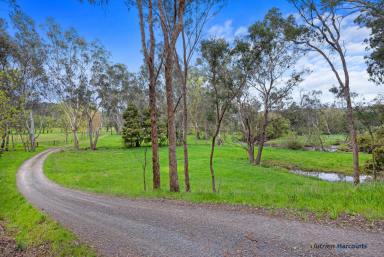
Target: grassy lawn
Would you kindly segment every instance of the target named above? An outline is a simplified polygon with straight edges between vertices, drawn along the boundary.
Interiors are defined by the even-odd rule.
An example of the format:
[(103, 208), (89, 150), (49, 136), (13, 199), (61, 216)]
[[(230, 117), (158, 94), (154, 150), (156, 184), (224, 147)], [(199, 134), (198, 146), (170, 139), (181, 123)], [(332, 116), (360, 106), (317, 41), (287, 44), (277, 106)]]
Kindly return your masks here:
[[(276, 167), (257, 167), (249, 164), (244, 150), (234, 145), (227, 145), (217, 148), (215, 163), (215, 167), (219, 192), (215, 194), (211, 193), (209, 169), (209, 146), (205, 144), (191, 144), (189, 148), (192, 193), (186, 193), (174, 194), (168, 193), (168, 175), (167, 148), (163, 147), (160, 151), (162, 179), (162, 191), (152, 192), (152, 185), (151, 166), (148, 167), (146, 179), (149, 188), (148, 192), (144, 192), (142, 181), (143, 148), (125, 149), (121, 147), (121, 140), (119, 136), (106, 136), (100, 140), (99, 151), (74, 151), (69, 149), (65, 151), (51, 155), (45, 163), (45, 172), (49, 178), (68, 187), (76, 188), (96, 192), (122, 196), (145, 197), (163, 197), (187, 200), (197, 202), (206, 202), (236, 204), (242, 204), (272, 208), (288, 208), (301, 212), (310, 211), (320, 214), (325, 214), (335, 218), (341, 213), (354, 214), (361, 214), (370, 219), (384, 219), (384, 184), (363, 184), (356, 188), (350, 184), (344, 183), (331, 183), (287, 173), (284, 169)], [(303, 168), (323, 170), (351, 171), (352, 156), (347, 153), (330, 153), (295, 151), (283, 149), (267, 148), (265, 154), (267, 162), (273, 160), (292, 163)], [(183, 191), (182, 148), (178, 149), (180, 185)], [(147, 163), (151, 163), (150, 150)], [(362, 160), (369, 157), (362, 155)]]
[(63, 227), (46, 216), (30, 205), (18, 191), (16, 185), (16, 173), (18, 169), (23, 162), (43, 149), (33, 153), (24, 151), (20, 149), (14, 152), (6, 152), (0, 158), (0, 218), (5, 223), (7, 230), (16, 238), (17, 246), (21, 249), (32, 247), (47, 246), (50, 251), (49, 256), (95, 256), (94, 252), (87, 247), (79, 243), (74, 235)]

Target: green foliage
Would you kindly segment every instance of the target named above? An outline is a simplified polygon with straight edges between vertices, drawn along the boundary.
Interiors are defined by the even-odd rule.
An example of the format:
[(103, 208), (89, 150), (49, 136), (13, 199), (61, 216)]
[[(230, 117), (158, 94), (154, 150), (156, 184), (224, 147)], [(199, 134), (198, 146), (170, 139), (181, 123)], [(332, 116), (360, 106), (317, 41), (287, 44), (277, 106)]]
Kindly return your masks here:
[(368, 173), (369, 174), (373, 174), (375, 171), (382, 174), (384, 171), (384, 146), (380, 147), (378, 147), (373, 150), (372, 154), (374, 158), (371, 158), (373, 159), (367, 161), (364, 166), (364, 172)]
[(368, 133), (365, 133), (358, 135), (357, 139), (357, 143), (359, 148), (359, 151), (364, 152), (371, 153), (372, 151), (372, 143), (373, 143), (371, 138), (369, 134)]
[(368, 0), (366, 1), (356, 1), (355, 4), (361, 11), (359, 17), (355, 20), (363, 25), (367, 26), (371, 31), (369, 39), (367, 39), (370, 49), (369, 54), (367, 58), (368, 69), (367, 70), (370, 76), (371, 80), (378, 84), (384, 84), (384, 46), (383, 42), (384, 32), (383, 28), (384, 26), (384, 0), (378, 0), (376, 1)]
[(280, 115), (279, 114), (271, 113), (269, 119), (268, 125), (266, 131), (268, 140), (269, 139), (275, 139), (281, 137), (285, 135), (289, 132), (290, 128), (290, 125), (289, 120), (286, 119)]
[(127, 108), (123, 115), (124, 121), (124, 126), (122, 131), (122, 135), (124, 142), (127, 147), (138, 147), (144, 142), (149, 142), (151, 133), (150, 130), (150, 116), (148, 111), (144, 111), (141, 115), (138, 110), (136, 106), (130, 103)]
[[(148, 109), (144, 109), (141, 113), (135, 105), (130, 104), (127, 108), (123, 115), (124, 122), (124, 126), (122, 130), (122, 136), (124, 143), (126, 147), (139, 147), (143, 144), (149, 144), (151, 141), (151, 125), (150, 112)], [(166, 145), (167, 141), (167, 131), (166, 126), (164, 121), (160, 120), (158, 123), (158, 142), (160, 146)]]

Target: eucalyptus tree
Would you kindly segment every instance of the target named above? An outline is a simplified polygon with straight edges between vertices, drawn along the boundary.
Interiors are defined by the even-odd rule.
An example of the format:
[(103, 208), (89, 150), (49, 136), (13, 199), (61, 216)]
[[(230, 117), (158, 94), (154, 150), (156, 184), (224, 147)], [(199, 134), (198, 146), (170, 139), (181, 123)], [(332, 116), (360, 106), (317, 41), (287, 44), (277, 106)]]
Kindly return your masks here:
[(26, 128), (28, 135), (28, 140), (22, 139), (26, 148), (33, 151), (36, 147), (36, 143), (35, 124), (33, 110), (37, 102), (44, 96), (47, 82), (47, 79), (44, 67), (46, 56), (43, 45), (42, 39), (36, 30), (34, 21), (24, 13), (18, 6), (14, 6), (13, 10), (10, 15), (12, 24), (15, 30), (14, 36), (12, 40), (13, 50), (13, 56), (12, 60), (9, 64), (13, 72), (13, 86), (11, 90), (11, 98), (19, 111), (17, 119), (17, 128), (22, 138), (22, 129)]
[[(52, 99), (59, 102), (62, 108), (68, 123), (69, 123), (73, 134), (75, 149), (79, 149), (78, 131), (85, 114), (87, 116), (88, 130), (92, 132), (91, 124), (97, 110), (98, 98), (95, 85), (96, 81), (94, 76), (96, 67), (100, 64), (104, 51), (98, 44), (88, 42), (78, 34), (76, 30), (72, 28), (64, 31), (57, 23), (50, 19), (46, 23), (47, 31), (47, 42), (46, 47), (48, 55), (47, 64), (47, 71), (49, 75), (50, 88), (52, 89)], [(94, 148), (95, 142), (90, 142), (90, 147)]]
[(207, 80), (208, 91), (214, 105), (215, 113), (215, 128), (211, 142), (210, 163), (210, 169), (212, 184), (212, 191), (216, 192), (215, 174), (213, 164), (214, 153), (217, 136), (219, 135), (221, 126), (224, 116), (228, 110), (233, 105), (233, 101), (242, 94), (246, 86), (247, 78), (247, 73), (244, 72), (242, 65), (243, 57), (240, 51), (232, 49), (224, 39), (210, 39), (201, 42), (202, 67), (206, 74)]
[(186, 0), (157, 0), (159, 17), (163, 38), (164, 69), (164, 74), (166, 91), (167, 105), (168, 144), (168, 148), (170, 189), (171, 192), (180, 192), (179, 186), (177, 168), (176, 145), (176, 138), (175, 115), (173, 76), (174, 72), (175, 59), (176, 43), (183, 27), (184, 21), (184, 16), (186, 5)]
[(182, 112), (183, 134), (184, 167), (185, 191), (190, 192), (189, 172), (188, 147), (187, 139), (188, 131), (188, 119), (187, 96), (187, 87), (190, 63), (198, 47), (202, 37), (205, 25), (209, 19), (216, 11), (214, 7), (221, 1), (217, 0), (194, 0), (192, 1), (187, 1), (183, 26), (181, 32), (181, 43), (180, 52), (179, 54), (175, 48), (175, 60), (176, 64), (175, 67), (181, 83)]
[(11, 99), (16, 97), (13, 93), (16, 85), (17, 75), (17, 71), (14, 69), (12, 64), (15, 59), (17, 48), (14, 41), (8, 33), (6, 29), (7, 25), (4, 19), (0, 18), (0, 86), (0, 130), (1, 144), (0, 151), (8, 150), (7, 147), (7, 140), (9, 143), (9, 133), (8, 133), (13, 122), (13, 118), (12, 117), (16, 115), (16, 106)]
[(190, 65), (190, 64), (197, 50), (203, 35), (203, 29), (210, 18), (217, 13), (221, 6), (221, 0), (193, 0), (187, 2), (185, 9), (184, 21), (181, 33), (181, 42), (180, 53), (175, 49), (176, 70), (181, 82), (181, 95), (182, 101), (183, 139), (184, 161), (184, 175), (185, 189), (188, 193), (190, 191), (188, 157), (188, 144), (187, 140), (188, 132), (188, 116), (187, 99), (188, 85), (187, 87)]
[(193, 126), (196, 139), (201, 139), (201, 132), (200, 132), (206, 110), (206, 106), (203, 101), (206, 100), (205, 95), (206, 91), (204, 87), (204, 77), (198, 69), (193, 69), (189, 74), (187, 83), (188, 87), (188, 106), (189, 106), (188, 110), (190, 119), (189, 119)]
[(241, 126), (242, 135), (243, 139), (247, 145), (248, 159), (251, 164), (254, 164), (255, 157), (254, 153), (255, 145), (257, 142), (260, 128), (259, 127), (259, 113), (261, 105), (255, 96), (251, 96), (249, 92), (245, 93), (245, 94), (238, 98), (237, 102), (238, 106), (238, 113), (239, 119)]
[(357, 143), (357, 138), (350, 87), (350, 77), (349, 70), (346, 58), (346, 51), (342, 34), (342, 23), (344, 18), (348, 16), (349, 12), (345, 12), (339, 1), (329, 0), (318, 1), (310, 0), (290, 0), (297, 11), (300, 18), (300, 24), (298, 24), (292, 16), (288, 17), (285, 28), (287, 37), (293, 41), (301, 50), (306, 52), (310, 51), (318, 53), (328, 64), (338, 83), (337, 94), (346, 100), (347, 114), (347, 118), (353, 155), (354, 183), (355, 185), (360, 183), (359, 174), (359, 155)]
[(104, 75), (108, 69), (109, 65), (109, 54), (99, 42), (96, 41), (89, 44), (89, 53), (90, 69), (87, 74), (89, 78), (84, 84), (85, 89), (84, 90), (85, 95), (83, 95), (84, 111), (85, 118), (87, 119), (88, 130), (88, 134), (90, 145), (90, 150), (96, 150), (98, 139), (100, 135), (102, 127), (101, 102), (100, 88), (102, 88), (105, 83), (105, 79)]
[(323, 92), (318, 90), (313, 90), (313, 91), (302, 94), (301, 99), (301, 111), (303, 115), (305, 120), (305, 124), (303, 124), (306, 128), (307, 132), (308, 140), (313, 140), (318, 141), (316, 145), (320, 145), (322, 151), (325, 151), (324, 144), (322, 137), (323, 132), (322, 127), (322, 110), (324, 107), (321, 102), (320, 98)]
[(121, 96), (122, 94), (123, 84), (127, 83), (127, 76), (128, 72), (124, 64), (115, 64), (113, 65), (109, 65), (107, 69), (104, 74), (100, 74), (99, 81), (98, 93), (100, 97), (100, 104), (102, 108), (106, 115), (108, 122), (107, 127), (112, 126), (118, 134), (120, 133), (123, 125), (122, 113), (124, 109)]
[(263, 105), (263, 119), (260, 136), (258, 142), (258, 150), (255, 164), (260, 164), (264, 145), (267, 139), (266, 132), (268, 125), (270, 111), (277, 106), (290, 95), (292, 89), (302, 81), (301, 76), (303, 72), (294, 72), (293, 67), (297, 59), (297, 54), (292, 46), (292, 43), (286, 40), (284, 33), (284, 25), (285, 21), (281, 13), (278, 9), (274, 8), (267, 13), (262, 21), (259, 21), (249, 27), (249, 40), (251, 45), (258, 48), (259, 60), (253, 74), (250, 79), (249, 83), (254, 87), (259, 94)]
[[(0, 89), (0, 133), (1, 139), (0, 148), (0, 152), (7, 151), (9, 150), (9, 131), (10, 129), (9, 124), (13, 114), (14, 114), (14, 109), (12, 106), (11, 100), (10, 98), (5, 91), (5, 90)], [(3, 77), (2, 71), (0, 71), (0, 82), (2, 79), (2, 75)]]
[[(136, 0), (135, 4), (138, 10), (141, 39), (142, 49), (146, 66), (147, 74), (149, 85), (149, 104), (151, 116), (151, 135), (152, 157), (153, 187), (155, 189), (160, 189), (160, 165), (158, 147), (159, 147), (158, 136), (158, 119), (156, 97), (156, 86), (160, 70), (162, 65), (156, 65), (156, 46), (155, 23), (155, 18), (154, 1), (150, 0), (144, 1), (140, 0)], [(163, 64), (163, 58), (160, 58), (160, 64)]]
[[(151, 116), (151, 136), (152, 158), (153, 189), (160, 189), (161, 185), (160, 180), (160, 164), (159, 157), (158, 122), (157, 90), (158, 77), (163, 63), (163, 54), (159, 54), (160, 58), (157, 58), (157, 50), (159, 42), (157, 37), (156, 28), (158, 25), (156, 1), (152, 0), (128, 0), (127, 2), (130, 6), (134, 6), (138, 11), (139, 24), (141, 40), (141, 46), (144, 59), (146, 73), (146, 78), (148, 82), (149, 107)], [(89, 0), (87, 1), (93, 4), (108, 4), (110, 0)]]

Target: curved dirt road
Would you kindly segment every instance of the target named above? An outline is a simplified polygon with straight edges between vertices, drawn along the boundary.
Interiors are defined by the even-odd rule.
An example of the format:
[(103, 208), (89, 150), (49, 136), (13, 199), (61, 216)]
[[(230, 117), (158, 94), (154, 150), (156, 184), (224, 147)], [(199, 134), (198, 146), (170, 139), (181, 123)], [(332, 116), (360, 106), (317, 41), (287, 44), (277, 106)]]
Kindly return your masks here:
[[(51, 149), (39, 154), (26, 162), (21, 166), (17, 175), (17, 182), (19, 189), (32, 204), (44, 211), (77, 234), (81, 240), (93, 247), (103, 256), (161, 256), (168, 257), (179, 256), (183, 257), (192, 256), (327, 256), (383, 256), (384, 248), (384, 235), (346, 230), (324, 226), (274, 218), (241, 212), (191, 205), (181, 206), (168, 201), (133, 200), (92, 194), (64, 188), (48, 180), (42, 172), (42, 166), (45, 159), (49, 154), (57, 150)], [(367, 248), (358, 250), (354, 249), (345, 250), (337, 249), (314, 249), (310, 247), (312, 243), (345, 244), (367, 244)]]

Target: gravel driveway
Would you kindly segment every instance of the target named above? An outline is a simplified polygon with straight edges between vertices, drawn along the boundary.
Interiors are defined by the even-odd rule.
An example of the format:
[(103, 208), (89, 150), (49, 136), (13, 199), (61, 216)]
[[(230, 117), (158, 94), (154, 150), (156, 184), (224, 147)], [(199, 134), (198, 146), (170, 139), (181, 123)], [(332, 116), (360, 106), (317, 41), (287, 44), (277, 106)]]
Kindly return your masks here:
[[(225, 210), (219, 207), (215, 208), (207, 208), (201, 205), (189, 205), (183, 206), (176, 204), (171, 201), (137, 200), (99, 195), (64, 188), (52, 182), (45, 177), (42, 170), (44, 160), (49, 154), (59, 150), (50, 149), (35, 156), (24, 163), (20, 168), (17, 175), (17, 184), (20, 191), (31, 203), (71, 230), (83, 241), (95, 249), (102, 256), (159, 256), (169, 257), (178, 256), (182, 257), (195, 256), (300, 256), (370, 256), (375, 257), (384, 256), (384, 234), (363, 232), (276, 218), (237, 211)], [(367, 247), (358, 249), (349, 249), (337, 248), (337, 244), (348, 247)], [(314, 246), (322, 247), (322, 249), (312, 247)]]

